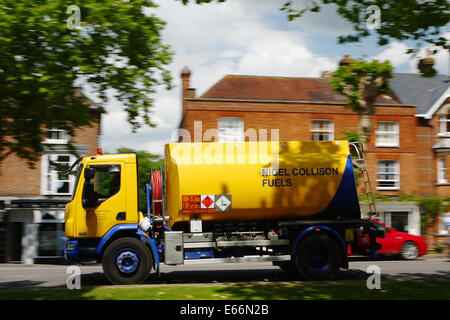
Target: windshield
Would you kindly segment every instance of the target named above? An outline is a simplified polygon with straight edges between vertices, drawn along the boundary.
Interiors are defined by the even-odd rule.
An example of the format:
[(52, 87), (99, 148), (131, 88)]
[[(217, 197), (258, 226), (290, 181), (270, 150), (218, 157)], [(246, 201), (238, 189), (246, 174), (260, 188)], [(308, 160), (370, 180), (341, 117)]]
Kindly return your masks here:
[(371, 221), (371, 223), (375, 228), (376, 230), (380, 231), (389, 232), (389, 230), (387, 228), (380, 224), (374, 221)]
[(81, 174), (81, 173), (83, 169), (83, 164), (79, 164), (81, 165), (79, 166), (77, 171), (76, 178), (73, 189), (72, 194), (72, 200), (74, 199), (77, 187)]

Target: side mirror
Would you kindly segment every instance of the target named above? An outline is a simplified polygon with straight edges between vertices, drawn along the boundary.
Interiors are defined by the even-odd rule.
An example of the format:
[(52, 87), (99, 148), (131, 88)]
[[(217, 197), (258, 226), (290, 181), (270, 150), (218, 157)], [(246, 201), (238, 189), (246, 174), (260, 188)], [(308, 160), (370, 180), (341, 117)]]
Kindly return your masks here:
[[(96, 192), (94, 190), (94, 186), (92, 182), (87, 180), (84, 183), (82, 197), (82, 204), (84, 208), (92, 208), (97, 206), (98, 204), (98, 196)], [(87, 167), (85, 170), (88, 169)]]
[(89, 181), (90, 180), (95, 177), (95, 169), (90, 167), (86, 167), (84, 170), (84, 176), (85, 180)]

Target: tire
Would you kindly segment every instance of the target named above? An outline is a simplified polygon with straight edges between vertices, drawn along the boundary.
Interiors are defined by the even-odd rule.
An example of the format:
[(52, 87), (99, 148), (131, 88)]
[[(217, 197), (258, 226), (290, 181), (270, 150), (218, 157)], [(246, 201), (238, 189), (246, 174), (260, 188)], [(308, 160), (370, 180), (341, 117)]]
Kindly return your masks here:
[(417, 245), (414, 242), (410, 241), (406, 241), (402, 246), (400, 253), (401, 258), (407, 260), (412, 260), (416, 259), (419, 255), (418, 249)]
[(285, 261), (287, 262), (280, 263), (278, 266), (284, 271), (291, 275), (298, 275), (298, 272), (295, 263), (292, 261)]
[(343, 250), (339, 244), (334, 239), (323, 233), (309, 235), (300, 242), (295, 253), (294, 258), (295, 264), (300, 275), (307, 280), (332, 280), (341, 267), (343, 260)]
[(152, 269), (153, 259), (149, 249), (147, 246), (137, 239), (129, 237), (116, 240), (108, 246), (104, 253), (102, 263), (104, 272), (109, 281), (115, 284), (121, 285), (137, 283), (141, 283), (147, 279)]

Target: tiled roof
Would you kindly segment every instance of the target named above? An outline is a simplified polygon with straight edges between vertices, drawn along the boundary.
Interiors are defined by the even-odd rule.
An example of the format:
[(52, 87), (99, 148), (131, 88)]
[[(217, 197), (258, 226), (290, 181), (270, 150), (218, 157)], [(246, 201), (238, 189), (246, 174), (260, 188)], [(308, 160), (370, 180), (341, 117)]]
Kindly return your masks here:
[(450, 86), (450, 79), (448, 75), (440, 75), (430, 78), (426, 78), (417, 73), (394, 73), (394, 78), (390, 80), (390, 85), (397, 99), (402, 103), (416, 106), (418, 114), (425, 114)]
[[(240, 75), (227, 75), (201, 96), (201, 98), (227, 99), (262, 100), (307, 101), (315, 102), (346, 103), (347, 97), (335, 91), (329, 83), (329, 79), (325, 78), (308, 78), (286, 77), (256, 76)], [(376, 103), (383, 104), (398, 104), (398, 101), (394, 98), (383, 95), (376, 99)]]

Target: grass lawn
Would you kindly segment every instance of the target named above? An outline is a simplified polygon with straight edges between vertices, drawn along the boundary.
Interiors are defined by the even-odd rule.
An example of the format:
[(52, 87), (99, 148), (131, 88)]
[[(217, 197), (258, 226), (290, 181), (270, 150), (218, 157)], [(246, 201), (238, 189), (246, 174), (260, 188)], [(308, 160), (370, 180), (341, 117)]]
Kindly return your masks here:
[(63, 288), (0, 289), (0, 300), (143, 300), (275, 300), (381, 300), (386, 299), (391, 300), (395, 299), (450, 300), (450, 279), (431, 279), (429, 280), (410, 280), (382, 281), (380, 290), (368, 290), (365, 281), (321, 282), (263, 283), (247, 283), (215, 285), (172, 285), (168, 286), (160, 285), (108, 286), (86, 287), (78, 290)]

